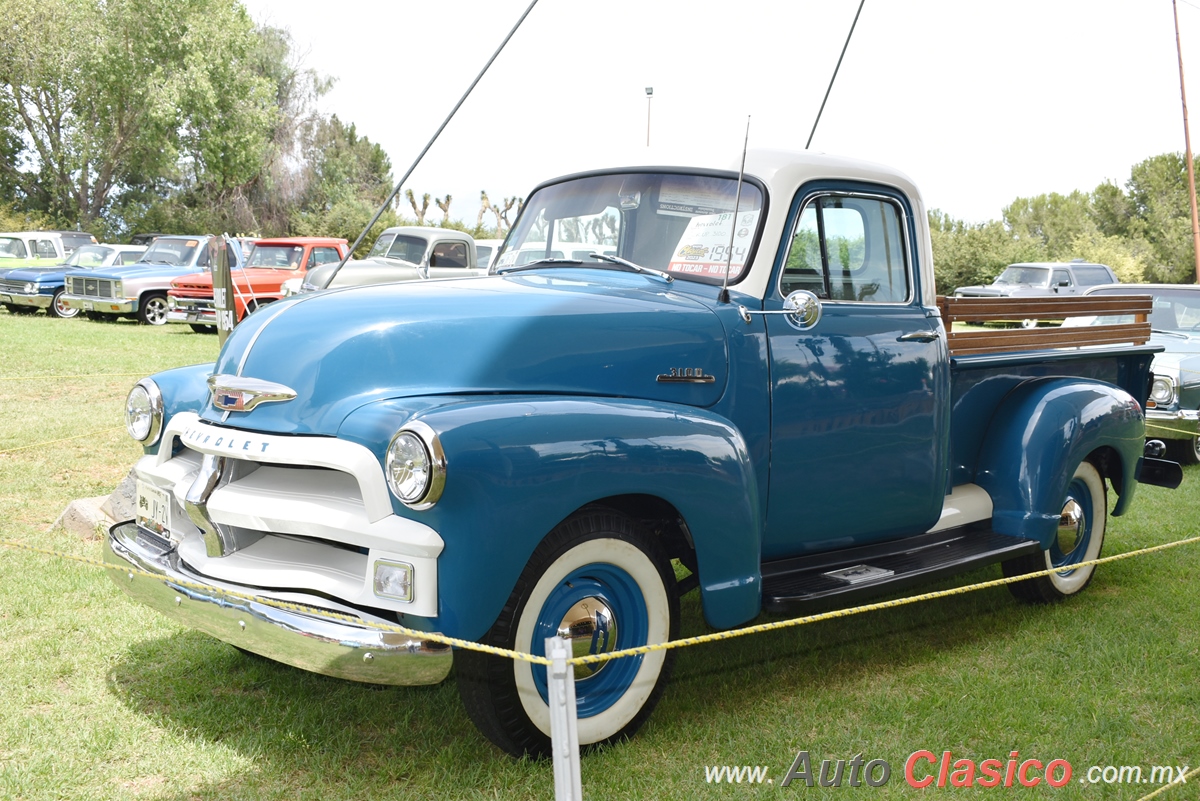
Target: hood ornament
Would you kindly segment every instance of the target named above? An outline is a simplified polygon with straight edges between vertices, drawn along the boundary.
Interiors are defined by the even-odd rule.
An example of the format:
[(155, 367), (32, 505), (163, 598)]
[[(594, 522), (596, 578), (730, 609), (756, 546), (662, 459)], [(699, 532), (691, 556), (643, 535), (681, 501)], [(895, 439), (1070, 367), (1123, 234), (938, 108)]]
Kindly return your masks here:
[(290, 401), (296, 397), (297, 392), (283, 385), (258, 379), (232, 375), (214, 375), (209, 377), (207, 382), (211, 392), (213, 405), (219, 409), (227, 411), (248, 412), (263, 403)]

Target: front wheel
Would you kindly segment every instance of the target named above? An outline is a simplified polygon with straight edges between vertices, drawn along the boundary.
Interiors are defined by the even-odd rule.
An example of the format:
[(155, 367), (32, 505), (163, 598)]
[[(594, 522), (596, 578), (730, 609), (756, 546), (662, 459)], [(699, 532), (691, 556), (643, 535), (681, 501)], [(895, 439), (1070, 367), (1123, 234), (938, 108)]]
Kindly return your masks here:
[[(589, 507), (557, 526), (536, 549), (499, 617), (482, 642), (543, 656), (545, 638), (566, 635), (576, 656), (666, 642), (677, 636), (679, 611), (670, 562), (660, 541), (636, 527), (627, 516), (611, 510)], [(551, 750), (546, 667), (460, 649), (455, 655), (458, 688), (469, 716), (493, 743), (513, 755), (546, 756)], [(646, 654), (575, 667), (579, 741), (582, 746), (603, 743), (632, 735), (648, 717), (663, 691), (674, 659), (672, 651), (654, 651)]]
[[(1077, 468), (1068, 487), (1061, 511), (1057, 533), (1049, 548), (1040, 553), (1029, 554), (1004, 562), (1001, 569), (1007, 578), (1047, 569), (1062, 568), (1099, 558), (1105, 534), (1107, 510), (1106, 490), (1103, 478), (1091, 463), (1084, 461)], [(1047, 603), (1076, 594), (1085, 588), (1094, 574), (1095, 564), (1009, 584), (1009, 589), (1018, 600), (1033, 603)]]
[(145, 296), (140, 303), (137, 313), (137, 318), (140, 323), (156, 326), (161, 326), (167, 322), (168, 305), (166, 295), (161, 293), (154, 293)]
[(51, 305), (47, 309), (49, 316), (53, 317), (66, 319), (75, 317), (80, 313), (80, 309), (70, 307), (62, 300), (65, 293), (65, 288), (55, 292)]

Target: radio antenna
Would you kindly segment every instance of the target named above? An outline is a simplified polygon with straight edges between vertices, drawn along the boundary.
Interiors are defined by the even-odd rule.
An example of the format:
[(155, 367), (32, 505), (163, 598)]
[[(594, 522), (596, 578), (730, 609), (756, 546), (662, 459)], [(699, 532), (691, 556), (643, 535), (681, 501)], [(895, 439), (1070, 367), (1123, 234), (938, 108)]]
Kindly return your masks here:
[(805, 146), (805, 150), (809, 149), (818, 124), (831, 91), (859, 17), (866, 0), (860, 0), (860, 4), (850, 29), (829, 84), (808, 139)]
[(539, 0), (532, 0), (529, 5), (506, 36), (423, 149), (366, 226), (329, 277), (326, 286), (331, 284), (340, 270), (350, 258), (374, 225), (394, 200), (405, 183), (448, 124), (519, 28)]
[(743, 181), (750, 123), (750, 116), (748, 115), (741, 162), (739, 171), (735, 203), (731, 223), (731, 231), (722, 287), (718, 300), (719, 303), (729, 303), (728, 281), (730, 272), (733, 252), (733, 245), (737, 229), (737, 220), (740, 203), (740, 198)]

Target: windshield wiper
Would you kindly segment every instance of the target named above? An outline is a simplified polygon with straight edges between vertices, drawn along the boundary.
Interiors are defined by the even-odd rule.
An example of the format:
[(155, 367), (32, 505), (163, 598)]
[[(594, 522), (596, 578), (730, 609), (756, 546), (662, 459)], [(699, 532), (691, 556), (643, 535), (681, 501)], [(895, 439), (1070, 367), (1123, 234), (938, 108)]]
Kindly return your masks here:
[(547, 257), (517, 266), (508, 266), (497, 268), (494, 274), (501, 274), (511, 272), (518, 272), (537, 268), (543, 266), (565, 265), (578, 266), (583, 264), (583, 260), (551, 257)]
[(1185, 339), (1189, 338), (1186, 334), (1176, 331), (1152, 328), (1152, 333), (1162, 334)]
[(607, 254), (597, 253), (594, 252), (587, 255), (591, 258), (626, 268), (631, 271), (643, 274), (653, 275), (669, 283), (675, 278), (667, 273), (661, 271), (643, 267), (625, 259)]

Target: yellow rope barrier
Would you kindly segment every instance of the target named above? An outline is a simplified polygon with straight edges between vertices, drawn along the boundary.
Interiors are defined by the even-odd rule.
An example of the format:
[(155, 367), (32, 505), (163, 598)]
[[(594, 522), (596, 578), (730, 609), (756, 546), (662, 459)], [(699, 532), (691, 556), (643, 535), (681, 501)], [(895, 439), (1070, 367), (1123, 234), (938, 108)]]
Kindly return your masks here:
[(129, 377), (145, 377), (159, 371), (151, 371), (128, 374), (98, 374), (76, 375), (39, 375), (17, 376), (0, 376), (0, 381), (17, 380), (58, 379), (106, 378)]
[(1200, 767), (1184, 775), (1181, 780), (1177, 778), (1176, 780), (1168, 784), (1164, 785), (1156, 790), (1141, 798), (1137, 801), (1146, 801), (1178, 785), (1186, 783), (1187, 780), (1200, 774)]
[[(1065, 569), (1049, 569), (1011, 577), (1007, 577), (954, 588), (781, 621), (777, 621), (671, 641), (604, 653), (570, 658), (567, 662), (573, 665), (582, 665), (713, 642), (793, 627), (968, 593), (1062, 572)], [(364, 620), (360, 617), (324, 609), (221, 589), (216, 591), (227, 597), (336, 621), (352, 623), (363, 627), (406, 635), (428, 641), (546, 666), (550, 665), (550, 659), (536, 655), (395, 625)], [(111, 564), (88, 558), (0, 539), (0, 546), (52, 556), (130, 575), (146, 577), (169, 585), (213, 593), (214, 588), (205, 584), (167, 578), (131, 567)], [(1185, 539), (1115, 555), (1071, 564), (1070, 570), (1122, 560), (1200, 542), (1200, 535)]]
[(119, 430), (124, 428), (124, 426), (116, 426), (108, 428), (60, 439), (11, 448), (4, 450), (0, 450), (0, 455), (6, 454), (22, 450), (34, 448), (75, 440)]

